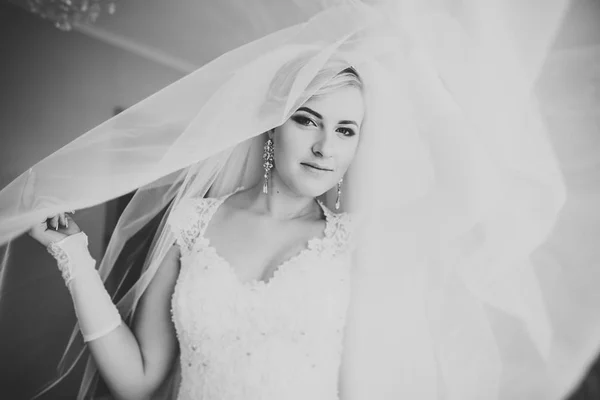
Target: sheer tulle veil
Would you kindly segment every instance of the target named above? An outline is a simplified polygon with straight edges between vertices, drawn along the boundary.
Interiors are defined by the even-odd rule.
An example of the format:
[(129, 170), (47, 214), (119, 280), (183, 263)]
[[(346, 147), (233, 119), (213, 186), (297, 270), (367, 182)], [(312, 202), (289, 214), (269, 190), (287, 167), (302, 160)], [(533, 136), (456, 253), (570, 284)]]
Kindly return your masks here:
[[(568, 6), (568, 1), (375, 1), (299, 2), (290, 0), (277, 6), (304, 10), (312, 18), (280, 30), (227, 53), (83, 135), (33, 166), (0, 192), (0, 243), (4, 243), (0, 280), (0, 302), (11, 285), (9, 270), (24, 267), (10, 252), (10, 242), (48, 214), (97, 205), (138, 189), (119, 221), (99, 266), (102, 276), (137, 274), (133, 287), (114, 297), (125, 320), (132, 321), (139, 301), (174, 239), (164, 225), (171, 209), (188, 196), (218, 196), (261, 180), (264, 133), (280, 125), (327, 80), (351, 65), (363, 79), (367, 112), (357, 155), (345, 181), (343, 210), (355, 214), (357, 241), (352, 305), (349, 311), (340, 387), (343, 399), (561, 399), (575, 386), (600, 345), (598, 256), (594, 240), (600, 233), (600, 221), (593, 205), (599, 194), (598, 139), (593, 103), (576, 100), (584, 73), (572, 74), (580, 65), (580, 57), (564, 55), (559, 59), (548, 54)], [(79, 398), (94, 390), (96, 371), (75, 329), (51, 387), (78, 362), (89, 359)], [(168, 398), (177, 387), (177, 367), (156, 398)], [(322, 197), (331, 206), (336, 197), (333, 189)], [(246, 11), (245, 18), (261, 18)]]

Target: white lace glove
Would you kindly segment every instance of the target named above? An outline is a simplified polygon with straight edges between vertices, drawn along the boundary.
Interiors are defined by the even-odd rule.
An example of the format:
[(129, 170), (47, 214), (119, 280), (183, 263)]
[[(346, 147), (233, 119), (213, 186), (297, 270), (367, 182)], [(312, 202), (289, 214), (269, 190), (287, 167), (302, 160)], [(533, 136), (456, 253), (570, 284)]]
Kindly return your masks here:
[(79, 326), (85, 342), (92, 341), (108, 334), (121, 325), (122, 318), (105, 288), (103, 283), (95, 267), (96, 262), (91, 256), (88, 250), (88, 236), (83, 232), (79, 232), (64, 239), (50, 244), (47, 248), (48, 252), (56, 259), (60, 270), (73, 299), (76, 314), (79, 322)]

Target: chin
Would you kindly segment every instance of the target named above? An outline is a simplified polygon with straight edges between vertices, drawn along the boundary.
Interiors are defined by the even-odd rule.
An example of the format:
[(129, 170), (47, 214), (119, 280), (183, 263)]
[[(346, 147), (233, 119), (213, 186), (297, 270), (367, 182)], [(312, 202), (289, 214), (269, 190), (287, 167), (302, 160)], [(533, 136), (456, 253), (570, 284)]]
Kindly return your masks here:
[(339, 180), (336, 173), (333, 172), (320, 175), (308, 173), (300, 168), (299, 170), (288, 170), (284, 173), (279, 175), (284, 184), (299, 196), (316, 198), (327, 192), (335, 186)]
[(310, 182), (304, 179), (296, 182), (294, 186), (296, 192), (302, 196), (307, 197), (318, 197), (330, 190), (335, 184), (331, 184), (330, 182), (316, 182), (314, 181)]

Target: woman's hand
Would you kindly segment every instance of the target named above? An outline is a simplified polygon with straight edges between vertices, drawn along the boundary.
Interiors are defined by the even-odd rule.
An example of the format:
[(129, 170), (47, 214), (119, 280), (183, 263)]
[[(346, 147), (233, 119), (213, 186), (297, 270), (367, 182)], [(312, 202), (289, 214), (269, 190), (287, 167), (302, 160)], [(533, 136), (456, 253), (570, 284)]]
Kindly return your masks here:
[(51, 243), (59, 241), (67, 237), (81, 232), (81, 230), (70, 215), (67, 212), (49, 216), (45, 220), (33, 226), (28, 232), (29, 235), (46, 247)]

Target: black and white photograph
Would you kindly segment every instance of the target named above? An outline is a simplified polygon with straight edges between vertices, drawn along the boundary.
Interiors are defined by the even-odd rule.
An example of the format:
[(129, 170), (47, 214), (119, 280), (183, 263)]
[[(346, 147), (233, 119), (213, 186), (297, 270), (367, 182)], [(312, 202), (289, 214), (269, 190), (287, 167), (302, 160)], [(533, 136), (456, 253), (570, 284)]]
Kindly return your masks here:
[(600, 0), (0, 0), (0, 400), (600, 400)]

